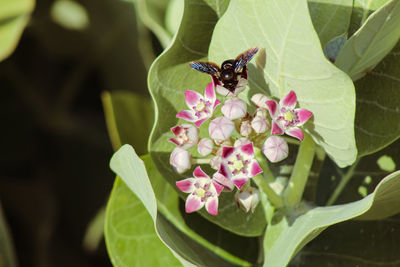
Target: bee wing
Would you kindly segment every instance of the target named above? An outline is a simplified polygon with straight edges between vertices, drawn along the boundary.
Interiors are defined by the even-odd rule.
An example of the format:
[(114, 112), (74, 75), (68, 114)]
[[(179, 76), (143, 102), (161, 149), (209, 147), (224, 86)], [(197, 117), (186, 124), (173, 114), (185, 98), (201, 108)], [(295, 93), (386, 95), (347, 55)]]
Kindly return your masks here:
[(219, 66), (217, 64), (210, 62), (193, 62), (189, 64), (192, 68), (201, 72), (213, 75), (215, 75), (220, 72)]
[(235, 60), (235, 71), (238, 72), (251, 60), (258, 51), (259, 50), (258, 47), (253, 47), (238, 56)]

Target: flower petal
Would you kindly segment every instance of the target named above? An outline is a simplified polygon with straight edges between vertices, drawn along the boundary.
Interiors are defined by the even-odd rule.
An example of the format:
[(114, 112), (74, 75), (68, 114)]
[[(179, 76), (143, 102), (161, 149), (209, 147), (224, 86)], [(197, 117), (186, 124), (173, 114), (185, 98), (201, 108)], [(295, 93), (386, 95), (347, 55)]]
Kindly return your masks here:
[(289, 93), (280, 100), (279, 104), (282, 108), (282, 106), (286, 107), (290, 109), (292, 109), (296, 106), (297, 98), (297, 97), (294, 91), (290, 91)]
[[(215, 181), (213, 181), (213, 184), (218, 195), (220, 195), (221, 192), (224, 188), (224, 186)], [(220, 175), (222, 176), (221, 173)]]
[(199, 178), (209, 178), (209, 176), (205, 173), (204, 172), (200, 167), (201, 166), (197, 166), (194, 171), (193, 173), (194, 177)]
[(250, 176), (248, 177), (253, 177), (260, 173), (264, 172), (263, 171), (256, 160), (252, 160), (252, 162), (250, 164)]
[(181, 144), (181, 143), (178, 139), (174, 138), (170, 138), (172, 139), (168, 139), (168, 141), (173, 143), (178, 146), (182, 145)]
[(210, 101), (213, 102), (216, 100), (216, 96), (214, 88), (214, 85), (212, 81), (211, 83), (210, 83), (206, 86), (204, 96), (205, 94), (205, 99)]
[(193, 108), (193, 106), (197, 105), (199, 102), (203, 97), (202, 95), (197, 92), (189, 90), (186, 90), (185, 93), (185, 98), (187, 106), (191, 109)]
[(206, 118), (201, 119), (194, 122), (195, 125), (199, 128), (203, 122), (204, 122), (210, 117), (206, 117)]
[(219, 173), (228, 178), (229, 178), (233, 175), (232, 174), (229, 170), (228, 166), (225, 165), (227, 164), (222, 163), (220, 164)]
[(188, 179), (181, 180), (176, 182), (176, 186), (179, 187), (177, 188), (183, 192), (188, 193), (192, 192), (194, 190), (194, 186), (195, 180), (194, 178), (186, 178)]
[(294, 110), (296, 113), (297, 117), (299, 121), (300, 122), (296, 125), (300, 126), (304, 124), (313, 114), (313, 113), (305, 109), (299, 108)]
[(192, 112), (188, 110), (184, 110), (177, 113), (176, 117), (179, 118), (192, 122), (195, 120), (195, 117), (194, 117)]
[(280, 125), (274, 121), (272, 121), (271, 134), (282, 135), (284, 132)]
[(228, 158), (234, 151), (235, 149), (234, 147), (230, 147), (227, 146), (223, 147), (222, 152), (222, 158), (224, 159)]
[(210, 213), (212, 215), (217, 215), (218, 213), (218, 197), (215, 196), (208, 199), (207, 200), (205, 204), (205, 207), (208, 213)]
[(200, 209), (204, 206), (205, 203), (201, 201), (200, 197), (199, 197), (195, 195), (191, 194), (187, 197), (186, 201), (185, 208), (186, 213), (191, 213), (196, 211)]
[[(213, 175), (213, 181), (214, 185), (217, 184), (223, 188), (224, 190), (229, 191), (233, 190), (234, 185), (233, 184), (231, 180), (227, 178), (223, 175), (220, 173), (218, 172)], [(220, 189), (216, 187), (217, 192), (220, 193), (218, 190)]]
[(244, 184), (248, 181), (248, 178), (235, 178), (237, 179), (232, 179), (233, 184), (239, 189), (241, 189)]
[(301, 129), (297, 127), (293, 127), (293, 128), (286, 130), (285, 133), (290, 136), (294, 137), (300, 140), (301, 142), (304, 138), (303, 133)]
[(243, 145), (239, 148), (241, 152), (251, 157), (255, 156), (254, 155), (253, 143), (252, 142), (244, 145)]
[(273, 118), (273, 119), (277, 117), (278, 113), (278, 107), (279, 109), (277, 102), (273, 100), (269, 100), (265, 102), (267, 103), (266, 104), (268, 108), (271, 118)]

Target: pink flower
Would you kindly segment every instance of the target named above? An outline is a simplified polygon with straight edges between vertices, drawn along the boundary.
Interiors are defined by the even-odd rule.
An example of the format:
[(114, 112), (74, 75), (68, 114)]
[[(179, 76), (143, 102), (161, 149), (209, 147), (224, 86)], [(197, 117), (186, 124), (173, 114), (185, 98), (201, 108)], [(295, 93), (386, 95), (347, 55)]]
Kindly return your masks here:
[(238, 207), (242, 208), (246, 213), (250, 211), (251, 210), (253, 214), (260, 200), (260, 198), (259, 193), (257, 189), (250, 186), (236, 192), (235, 196), (235, 200)]
[(282, 138), (278, 136), (269, 136), (263, 145), (262, 150), (264, 154), (269, 160), (269, 161), (274, 163), (280, 161), (284, 159), (288, 156), (289, 150), (287, 142)]
[(267, 109), (266, 101), (270, 100), (270, 97), (267, 96), (263, 94), (259, 93), (254, 95), (251, 97), (251, 102), (256, 105), (256, 106), (260, 108)]
[(205, 121), (211, 117), (216, 107), (220, 102), (216, 97), (213, 85), (213, 83), (209, 83), (205, 89), (204, 97), (200, 94), (194, 91), (186, 90), (185, 93), (185, 97), (186, 103), (190, 110), (184, 110), (179, 112), (176, 116), (177, 118), (181, 118), (188, 121), (193, 122), (198, 128)]
[(246, 115), (247, 107), (246, 103), (242, 100), (236, 97), (226, 100), (221, 109), (221, 111), (224, 116), (231, 120), (233, 120), (244, 117)]
[(212, 139), (219, 140), (225, 140), (229, 138), (232, 134), (235, 128), (234, 123), (225, 117), (221, 116), (211, 121), (209, 125), (209, 134)]
[(290, 91), (289, 93), (280, 100), (279, 105), (275, 100), (270, 100), (266, 101), (267, 106), (272, 119), (271, 134), (283, 135), (281, 134), (285, 133), (290, 136), (294, 137), (300, 140), (303, 140), (303, 131), (297, 126), (301, 126), (312, 116), (312, 112), (305, 109), (300, 108), (294, 109), (298, 100), (294, 91)]
[(209, 138), (204, 138), (200, 140), (198, 144), (198, 151), (200, 155), (205, 156), (209, 155), (212, 151), (214, 146), (213, 141)]
[(231, 180), (227, 178), (223, 175), (217, 172), (213, 174), (213, 181), (214, 181), (223, 186), (223, 191), (232, 191), (234, 187), (234, 185)]
[(172, 152), (170, 156), (170, 163), (174, 168), (176, 172), (181, 173), (182, 173), (191, 168), (191, 153), (186, 150), (182, 148), (178, 147), (176, 147)]
[(244, 70), (242, 76), (238, 81), (237, 85), (236, 86), (233, 90), (229, 90), (223, 86), (221, 82), (216, 78), (212, 75), (213, 81), (215, 85), (216, 91), (221, 95), (225, 97), (228, 96), (236, 96), (241, 92), (245, 90), (248, 83), (247, 76), (247, 70)]
[(190, 148), (196, 144), (198, 140), (198, 129), (192, 125), (188, 124), (182, 124), (171, 128), (171, 130), (174, 134), (177, 137), (167, 140), (173, 143), (179, 147), (186, 149)]
[(253, 143), (249, 143), (235, 147), (223, 147), (222, 156), (221, 155), (222, 161), (220, 166), (219, 173), (220, 173), (231, 180), (236, 187), (240, 189), (249, 179), (262, 172), (262, 170), (257, 162), (254, 157)]
[(218, 197), (223, 188), (223, 186), (211, 180), (209, 176), (198, 166), (195, 169), (193, 173), (194, 178), (189, 178), (176, 182), (176, 186), (183, 192), (190, 193), (186, 200), (185, 209), (187, 213), (195, 212), (205, 206), (207, 212), (213, 215), (218, 215)]

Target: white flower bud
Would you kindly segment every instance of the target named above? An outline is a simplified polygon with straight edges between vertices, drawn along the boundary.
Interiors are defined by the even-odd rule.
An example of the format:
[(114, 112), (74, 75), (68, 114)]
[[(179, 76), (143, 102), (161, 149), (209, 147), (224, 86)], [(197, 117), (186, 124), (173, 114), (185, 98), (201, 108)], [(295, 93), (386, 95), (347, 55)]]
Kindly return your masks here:
[(213, 148), (213, 141), (209, 138), (204, 138), (199, 141), (197, 148), (200, 155), (205, 156), (209, 155), (212, 152)]
[(190, 152), (179, 147), (176, 147), (172, 152), (170, 156), (170, 163), (174, 168), (176, 172), (181, 173), (182, 173), (191, 168), (191, 156)]
[(232, 134), (235, 128), (234, 123), (230, 120), (223, 116), (221, 116), (211, 121), (209, 127), (209, 134), (212, 139), (219, 140), (225, 140), (229, 138)]
[(251, 99), (252, 103), (256, 105), (256, 106), (261, 108), (266, 109), (268, 108), (266, 104), (266, 101), (271, 100), (268, 96), (259, 93), (252, 96)]
[(240, 124), (240, 134), (243, 136), (248, 137), (251, 133), (252, 129), (251, 126), (250, 121), (246, 120), (244, 121)]
[(288, 156), (289, 150), (287, 142), (282, 138), (278, 136), (272, 136), (268, 137), (264, 144), (262, 148), (262, 150), (265, 156), (273, 163), (278, 162), (284, 159)]
[(257, 134), (264, 133), (268, 130), (269, 130), (270, 126), (268, 120), (264, 117), (257, 116), (252, 120), (251, 125), (252, 127)]
[(248, 187), (244, 189), (236, 192), (235, 196), (235, 200), (238, 206), (244, 210), (246, 212), (250, 211), (250, 209), (253, 213), (260, 200), (260, 198), (259, 193), (257, 189), (252, 187)]
[(255, 115), (255, 117), (259, 116), (260, 117), (266, 118), (267, 116), (267, 110), (262, 108), (257, 108)]
[(226, 100), (221, 109), (221, 111), (224, 116), (231, 120), (233, 120), (244, 117), (246, 114), (247, 108), (246, 103), (242, 100), (236, 97)]

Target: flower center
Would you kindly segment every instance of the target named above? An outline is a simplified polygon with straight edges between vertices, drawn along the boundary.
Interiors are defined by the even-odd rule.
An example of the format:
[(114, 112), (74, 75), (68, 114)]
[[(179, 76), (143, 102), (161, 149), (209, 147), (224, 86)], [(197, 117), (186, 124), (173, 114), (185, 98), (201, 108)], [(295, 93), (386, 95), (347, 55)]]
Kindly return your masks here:
[(186, 143), (190, 140), (189, 139), (187, 135), (187, 128), (184, 128), (182, 132), (176, 137), (181, 140), (182, 143)]
[(238, 174), (240, 172), (244, 174), (246, 174), (246, 167), (249, 162), (249, 160), (243, 160), (240, 154), (237, 154), (227, 162), (232, 173), (234, 175)]
[(200, 112), (204, 110), (206, 106), (204, 102), (205, 101), (201, 101), (201, 102), (197, 104), (195, 108), (196, 110), (196, 111)]
[(244, 166), (242, 161), (240, 160), (234, 160), (233, 164), (233, 168), (238, 171), (241, 171), (239, 170), (243, 169)]
[(205, 198), (206, 191), (202, 188), (197, 188), (196, 191), (196, 195), (203, 198), (204, 196)]
[(290, 111), (286, 111), (288, 112), (284, 113), (284, 118), (285, 120), (291, 122), (294, 118), (294, 114)]

